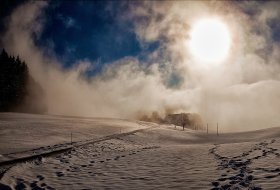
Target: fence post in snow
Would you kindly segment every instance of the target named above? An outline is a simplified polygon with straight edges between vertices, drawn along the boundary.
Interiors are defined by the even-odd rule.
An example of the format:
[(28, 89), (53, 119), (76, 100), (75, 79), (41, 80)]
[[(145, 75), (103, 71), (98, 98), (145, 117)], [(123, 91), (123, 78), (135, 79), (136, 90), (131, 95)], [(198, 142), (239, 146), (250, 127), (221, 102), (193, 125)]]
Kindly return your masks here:
[(72, 144), (72, 131), (71, 133), (71, 146)]
[(219, 136), (218, 126), (218, 122), (217, 125), (217, 136)]
[(208, 122), (207, 124), (207, 135), (208, 133)]

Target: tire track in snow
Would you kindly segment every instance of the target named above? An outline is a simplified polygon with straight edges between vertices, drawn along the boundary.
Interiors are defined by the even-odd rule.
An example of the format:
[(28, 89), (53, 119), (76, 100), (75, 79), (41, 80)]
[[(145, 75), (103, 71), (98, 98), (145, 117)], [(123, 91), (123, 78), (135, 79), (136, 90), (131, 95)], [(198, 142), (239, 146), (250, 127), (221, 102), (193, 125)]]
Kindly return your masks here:
[[(96, 140), (89, 140), (74, 142), (72, 145), (68, 143), (64, 144), (59, 144), (63, 146), (62, 147), (55, 145), (51, 146), (47, 146), (50, 148), (46, 150), (48, 151), (38, 153), (33, 155), (24, 155), (26, 153), (22, 152), (24, 156), (23, 156), (16, 158), (11, 158), (11, 159), (0, 162), (0, 181), (2, 178), (8, 170), (17, 164), (26, 162), (30, 162), (34, 161), (35, 163), (39, 163), (41, 162), (43, 157), (49, 157), (58, 155), (67, 152), (71, 151), (73, 148), (78, 147), (82, 147), (90, 144), (94, 144), (100, 142), (112, 139), (119, 138), (129, 135), (144, 131), (149, 129), (157, 127), (158, 126), (152, 125), (154, 126), (148, 126), (147, 124), (140, 122), (136, 122), (140, 125), (147, 127), (147, 128), (135, 130), (129, 132), (117, 134), (110, 135), (108, 136), (102, 137)], [(31, 152), (29, 151), (34, 152), (34, 150), (38, 151), (40, 148), (36, 149), (34, 149), (26, 152)], [(61, 147), (56, 149), (51, 149), (54, 147)], [(65, 145), (69, 145), (67, 146), (65, 148)]]
[[(56, 176), (57, 180), (63, 180), (72, 175), (88, 175), (89, 178), (101, 176), (106, 176), (106, 173), (100, 171), (95, 169), (101, 166), (105, 166), (108, 164), (113, 163), (126, 158), (127, 157), (134, 156), (141, 152), (154, 150), (161, 147), (152, 145), (148, 145), (145, 143), (138, 144), (134, 144), (130, 147), (126, 147), (126, 142), (121, 138), (116, 138), (94, 144), (90, 144), (86, 146), (81, 147), (77, 147), (69, 151), (59, 155), (53, 157), (52, 161), (48, 160), (48, 166), (54, 169), (49, 174), (53, 173), (53, 176)], [(41, 173), (40, 175), (35, 175), (33, 179), (15, 178), (15, 183), (16, 185), (12, 188), (19, 189), (25, 187), (36, 190), (49, 189), (55, 189), (48, 180), (44, 180), (51, 175), (46, 175)], [(142, 178), (134, 178), (136, 179), (147, 180)], [(63, 170), (59, 165), (61, 164), (63, 165)], [(43, 164), (45, 163), (43, 160)], [(56, 164), (61, 163), (58, 165)]]

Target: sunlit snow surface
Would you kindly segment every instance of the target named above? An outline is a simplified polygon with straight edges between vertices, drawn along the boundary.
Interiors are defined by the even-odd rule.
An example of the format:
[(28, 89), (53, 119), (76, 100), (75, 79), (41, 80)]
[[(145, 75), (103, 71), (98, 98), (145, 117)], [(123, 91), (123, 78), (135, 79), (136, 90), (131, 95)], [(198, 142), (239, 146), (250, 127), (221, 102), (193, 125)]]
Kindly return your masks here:
[[(3, 187), (6, 185), (13, 189), (141, 189), (262, 189), (280, 189), (280, 128), (275, 128), (258, 131), (242, 133), (222, 134), (218, 137), (214, 134), (189, 130), (182, 131), (179, 127), (164, 125), (158, 125), (150, 123), (112, 119), (98, 119), (32, 115), (22, 114), (0, 114), (0, 137), (1, 147), (0, 152), (7, 160), (12, 152), (25, 152), (16, 154), (20, 156), (34, 153), (29, 150), (36, 149), (37, 153), (48, 151), (60, 147), (69, 146), (69, 132), (72, 131), (74, 140), (81, 143), (90, 140), (92, 143), (74, 148), (63, 153), (23, 163), (16, 164), (4, 173), (0, 181)], [(120, 134), (140, 129), (144, 129), (139, 131), (125, 135)], [(106, 136), (110, 137), (96, 143), (96, 140), (101, 139)]]

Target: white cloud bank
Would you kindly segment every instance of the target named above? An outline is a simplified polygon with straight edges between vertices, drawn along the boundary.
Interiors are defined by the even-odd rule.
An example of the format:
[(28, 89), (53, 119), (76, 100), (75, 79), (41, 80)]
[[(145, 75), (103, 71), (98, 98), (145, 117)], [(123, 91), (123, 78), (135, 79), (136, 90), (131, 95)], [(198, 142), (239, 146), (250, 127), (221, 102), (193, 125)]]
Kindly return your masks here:
[[(43, 87), (46, 94), (46, 103), (50, 114), (103, 117), (138, 118), (144, 114), (150, 114), (155, 111), (163, 115), (167, 112), (196, 112), (202, 115), (203, 119), (213, 127), (218, 121), (223, 131), (250, 130), (276, 126), (280, 125), (280, 120), (278, 116), (280, 112), (280, 71), (279, 67), (280, 53), (279, 43), (273, 43), (270, 27), (266, 24), (268, 20), (279, 17), (280, 13), (279, 3), (275, 1), (266, 3), (265, 8), (259, 9), (257, 13), (250, 17), (242, 12), (250, 7), (257, 2), (250, 2), (234, 4), (230, 2), (184, 1), (168, 1), (164, 2), (146, 1), (139, 3), (131, 3), (130, 9), (122, 15), (119, 19), (131, 19), (135, 24), (135, 31), (141, 44), (153, 41), (161, 41), (161, 47), (147, 56), (155, 63), (148, 66), (135, 58), (126, 58), (109, 65), (100, 75), (87, 79), (82, 75), (93, 63), (82, 61), (73, 68), (64, 70), (55, 56), (46, 56), (45, 52), (50, 50), (35, 45), (34, 38), (39, 37), (44, 25), (44, 8), (49, 5), (43, 1), (31, 1), (20, 6), (12, 13), (2, 42), (7, 51), (19, 56), (28, 63), (32, 77)], [(191, 56), (186, 45), (190, 28), (197, 19), (210, 16), (219, 16), (230, 27), (233, 43), (231, 50), (231, 55), (224, 63), (217, 66), (204, 66), (194, 61)], [(178, 77), (177, 85), (173, 85), (172, 76)], [(257, 11), (258, 5), (254, 5)]]

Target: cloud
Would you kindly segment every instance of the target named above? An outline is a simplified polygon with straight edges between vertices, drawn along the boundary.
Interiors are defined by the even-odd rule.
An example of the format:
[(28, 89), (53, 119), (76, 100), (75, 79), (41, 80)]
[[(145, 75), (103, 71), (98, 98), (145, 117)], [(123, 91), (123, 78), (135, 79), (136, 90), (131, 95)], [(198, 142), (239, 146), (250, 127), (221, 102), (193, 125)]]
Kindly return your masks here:
[(62, 22), (65, 26), (67, 28), (75, 27), (76, 26), (77, 28), (76, 24), (77, 24), (74, 18), (61, 15), (60, 13), (57, 17), (58, 19), (62, 21)]
[[(46, 103), (48, 107), (48, 113), (68, 115), (104, 117), (115, 117), (136, 119), (145, 114), (151, 114), (155, 111), (162, 115), (168, 112), (198, 112), (210, 126), (215, 126), (218, 121), (223, 131), (245, 130), (269, 127), (279, 125), (280, 121), (277, 116), (280, 111), (279, 50), (279, 43), (274, 43), (272, 34), (273, 30), (268, 24), (269, 20), (278, 17), (280, 9), (276, 9), (276, 5), (271, 2), (265, 4), (265, 8), (259, 9), (256, 5), (256, 12), (249, 14), (247, 10), (251, 5), (246, 2), (233, 3), (220, 1), (216, 2), (198, 1), (171, 1), (159, 2), (153, 1), (131, 2), (130, 7), (119, 17), (120, 21), (129, 20), (134, 23), (134, 29), (140, 43), (160, 42), (159, 48), (147, 56), (151, 64), (146, 64), (133, 57), (127, 57), (105, 66), (100, 74), (89, 78), (84, 74), (96, 64), (88, 61), (80, 61), (71, 68), (63, 69), (55, 56), (43, 53), (50, 51), (47, 47), (39, 47), (35, 45), (34, 39), (39, 38), (44, 26), (44, 8), (49, 5), (44, 1), (32, 1), (24, 4), (16, 9), (12, 14), (9, 21), (7, 30), (2, 41), (8, 51), (14, 54), (19, 54), (27, 63), (34, 78), (43, 88), (46, 94)], [(231, 55), (225, 63), (217, 66), (207, 66), (197, 63), (188, 52), (187, 42), (189, 38), (188, 34), (192, 26), (199, 18), (217, 16), (222, 18), (229, 26), (233, 40)]]

